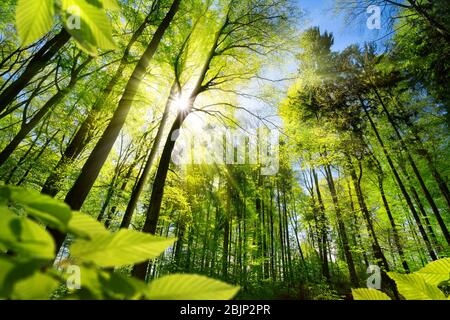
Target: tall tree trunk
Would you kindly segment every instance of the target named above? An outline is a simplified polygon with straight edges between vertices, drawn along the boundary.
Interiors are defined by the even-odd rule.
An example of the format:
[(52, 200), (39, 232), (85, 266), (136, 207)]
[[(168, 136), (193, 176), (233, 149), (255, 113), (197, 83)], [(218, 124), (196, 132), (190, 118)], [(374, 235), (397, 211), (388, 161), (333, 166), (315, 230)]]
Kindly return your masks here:
[(380, 267), (384, 269), (384, 271), (389, 271), (389, 266), (386, 258), (380, 246), (373, 224), (372, 218), (368, 208), (361, 188), (360, 181), (362, 177), (362, 168), (360, 162), (360, 176), (358, 177), (351, 158), (347, 154), (348, 169), (349, 167), (350, 174), (356, 194), (358, 201), (359, 206), (364, 217), (371, 240), (374, 253)]
[(323, 201), (322, 194), (320, 188), (318, 177), (316, 170), (313, 168), (311, 169), (319, 206), (319, 226), (321, 241), (320, 240), (321, 245), (322, 259), (322, 273), (325, 278), (329, 281), (331, 280), (330, 272), (328, 262), (327, 245), (328, 241), (327, 218), (325, 214), (325, 207)]
[[(350, 206), (353, 218), (352, 223), (352, 235), (354, 244), (360, 248), (364, 248), (362, 238), (360, 232), (358, 215), (357, 215), (354, 203), (353, 198), (350, 182), (348, 180), (347, 187), (349, 196)], [(369, 261), (368, 259), (366, 250), (362, 250), (362, 254), (364, 262), (365, 268), (369, 267)]]
[(28, 157), (29, 155), (36, 145), (42, 133), (45, 123), (45, 121), (40, 127), (33, 140), (33, 141), (26, 151), (20, 158), (17, 162), (15, 166), (11, 169), (9, 173), (7, 171), (2, 177), (0, 180), (4, 180), (5, 184), (8, 185), (11, 181), (15, 173)]
[(72, 71), (71, 78), (69, 83), (64, 89), (60, 90), (50, 98), (32, 118), (29, 122), (24, 121), (19, 131), (13, 139), (0, 153), (0, 166), (2, 166), (16, 149), (19, 145), (26, 137), (41, 121), (46, 115), (66, 97), (75, 86), (80, 79), (79, 74), (87, 65), (93, 59), (89, 57), (78, 67)]
[(427, 200), (430, 205), (447, 243), (450, 247), (450, 233), (433, 198), (425, 183), (421, 174), (400, 132), (400, 131), (390, 113), (387, 107), (379, 93), (378, 90), (374, 89), (378, 99), (383, 109), (387, 116), (388, 120), (393, 128), (400, 143), (402, 148), (406, 154), (409, 162), (417, 179), (422, 190)]
[(424, 229), (419, 216), (415, 208), (411, 198), (406, 189), (405, 185), (404, 185), (389, 153), (371, 116), (367, 108), (361, 98), (361, 105), (367, 117), (380, 145), (382, 148), (386, 158), (393, 173), (396, 181), (403, 195), (414, 218), (427, 248), (429, 254), (432, 260), (437, 260), (437, 256), (433, 249), (430, 241), (427, 234)]
[(339, 202), (337, 193), (332, 174), (330, 167), (325, 165), (326, 178), (331, 195), (336, 215), (338, 226), (339, 233), (341, 238), (345, 257), (347, 262), (350, 278), (350, 279), (354, 287), (359, 287), (359, 282), (356, 271), (353, 258), (349, 244), (347, 233), (343, 219)]
[(95, 182), (124, 124), (140, 85), (148, 67), (161, 42), (162, 38), (178, 10), (181, 0), (174, 0), (169, 11), (157, 29), (150, 43), (135, 68), (128, 82), (123, 95), (113, 116), (108, 126), (86, 162), (78, 178), (65, 198), (65, 202), (74, 210), (80, 210), (87, 196)]
[(152, 167), (157, 154), (160, 147), (160, 143), (164, 132), (169, 115), (170, 107), (174, 97), (177, 86), (175, 82), (172, 86), (169, 96), (167, 100), (161, 121), (152, 147), (145, 164), (143, 171), (140, 176), (138, 181), (132, 193), (125, 212), (124, 218), (121, 225), (121, 228), (128, 228), (140, 197), (148, 178), (148, 176)]
[(50, 61), (61, 48), (68, 42), (71, 37), (69, 33), (64, 28), (51, 39), (46, 42), (31, 59), (23, 73), (12, 83), (8, 87), (4, 89), (0, 95), (0, 113), (2, 113), (7, 107), (27, 85), (37, 73), (39, 73)]
[(382, 201), (392, 228), (394, 238), (394, 242), (396, 246), (399, 255), (402, 263), (402, 265), (405, 271), (408, 272), (410, 271), (403, 248), (395, 221), (391, 211), (390, 206), (385, 193), (383, 181), (383, 177), (382, 176), (378, 176), (378, 186)]
[[(44, 153), (48, 146), (60, 131), (61, 130), (57, 130), (51, 137), (46, 140), (43, 146), (41, 146), (40, 150), (36, 156), (35, 157), (33, 162), (36, 163)], [(25, 180), (33, 168), (33, 163), (29, 165), (27, 169), (19, 180), (16, 185), (18, 186), (22, 185), (25, 181)]]
[(89, 112), (87, 116), (77, 131), (69, 144), (65, 150), (61, 158), (46, 181), (41, 191), (42, 193), (54, 197), (61, 191), (61, 182), (66, 173), (65, 169), (69, 166), (78, 158), (92, 138), (91, 135), (96, 123), (97, 118), (103, 109), (105, 105), (109, 100), (114, 89), (122, 77), (129, 60), (131, 50), (133, 46), (145, 30), (149, 24), (153, 11), (152, 11), (145, 20), (133, 34), (125, 49), (117, 69), (107, 85), (101, 92)]
[[(203, 85), (218, 46), (220, 38), (228, 21), (228, 17), (222, 26), (217, 32), (209, 52), (193, 90), (189, 97), (186, 110), (180, 110), (170, 131), (166, 142), (163, 151), (158, 168), (153, 186), (149, 207), (144, 225), (143, 231), (147, 233), (154, 234), (158, 223), (167, 175), (170, 163), (171, 156), (178, 137), (180, 128), (191, 111), (198, 96), (206, 89)], [(142, 263), (144, 264), (136, 265), (132, 274), (140, 279), (144, 279), (147, 268), (146, 265), (149, 263)]]

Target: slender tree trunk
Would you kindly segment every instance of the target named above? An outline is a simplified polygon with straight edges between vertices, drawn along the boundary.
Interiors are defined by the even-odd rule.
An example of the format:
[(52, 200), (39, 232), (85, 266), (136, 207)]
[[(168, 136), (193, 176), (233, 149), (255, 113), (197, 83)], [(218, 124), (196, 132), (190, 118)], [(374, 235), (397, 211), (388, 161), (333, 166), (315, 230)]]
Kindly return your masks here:
[[(160, 161), (153, 186), (153, 188), (149, 206), (143, 231), (147, 233), (154, 234), (158, 223), (161, 207), (165, 184), (170, 163), (171, 156), (177, 139), (179, 135), (179, 130), (192, 109), (197, 98), (205, 89), (203, 85), (218, 46), (220, 38), (228, 21), (226, 18), (225, 22), (216, 34), (212, 45), (193, 90), (188, 100), (187, 106), (186, 110), (180, 110), (174, 123), (169, 133)], [(140, 265), (136, 265), (132, 274), (140, 279), (145, 279), (146, 266), (147, 262)]]
[(392, 126), (401, 145), (407, 156), (409, 162), (417, 179), (425, 197), (430, 205), (447, 243), (450, 247), (450, 233), (433, 198), (425, 183), (419, 170), (400, 132), (386, 105), (377, 90), (375, 88), (375, 92), (386, 114), (389, 121)]
[(402, 263), (402, 265), (405, 271), (409, 273), (410, 269), (407, 263), (407, 261), (403, 248), (395, 221), (388, 201), (384, 190), (383, 177), (379, 175), (378, 180), (378, 186), (383, 203), (385, 209), (389, 219), (392, 229), (394, 238), (394, 242), (396, 246), (399, 255)]
[(40, 128), (36, 134), (36, 136), (33, 140), (33, 141), (26, 151), (20, 158), (17, 162), (15, 166), (10, 170), (9, 175), (7, 171), (4, 176), (3, 175), (1, 179), (2, 181), (5, 176), (7, 173), (7, 177), (3, 180), (7, 186), (11, 181), (15, 173), (19, 168), (25, 161), (33, 149), (36, 145), (42, 133), (45, 123), (40, 126)]
[(2, 166), (16, 149), (19, 145), (26, 137), (41, 121), (48, 113), (66, 97), (75, 86), (79, 80), (79, 74), (82, 70), (93, 58), (88, 58), (85, 62), (81, 64), (78, 68), (74, 70), (71, 76), (70, 83), (64, 89), (60, 90), (47, 101), (44, 105), (33, 117), (27, 124), (26, 119), (21, 127), (19, 131), (13, 139), (0, 153), (0, 166)]
[[(354, 243), (354, 244), (360, 248), (364, 248), (363, 243), (360, 232), (358, 215), (357, 214), (354, 203), (353, 198), (350, 182), (348, 182), (347, 185), (349, 197), (350, 204), (350, 208), (352, 213), (353, 220), (352, 221), (352, 235)], [(369, 263), (366, 250), (362, 250), (362, 255), (364, 262), (365, 268), (369, 267)]]
[(4, 89), (0, 95), (0, 113), (2, 113), (7, 107), (27, 85), (37, 73), (39, 73), (50, 61), (61, 48), (68, 42), (71, 37), (69, 33), (63, 28), (60, 32), (51, 39), (46, 42), (33, 57), (22, 74), (12, 83), (8, 87)]
[(162, 38), (178, 10), (181, 0), (174, 0), (169, 11), (157, 29), (151, 41), (134, 70), (132, 75), (129, 80), (123, 95), (113, 116), (108, 126), (84, 166), (80, 175), (67, 195), (64, 201), (74, 210), (80, 210), (87, 196), (95, 182), (101, 169), (107, 158), (125, 122), (143, 78), (150, 63), (159, 46)]
[[(44, 153), (48, 146), (59, 132), (61, 131), (59, 130), (57, 130), (51, 137), (46, 140), (44, 144), (40, 149), (33, 162), (36, 163)], [(18, 186), (22, 185), (25, 181), (25, 180), (33, 168), (33, 164), (30, 164), (25, 172), (20, 179), (16, 185)]]
[(227, 211), (225, 215), (224, 232), (223, 246), (222, 265), (222, 277), (225, 279), (229, 278), (228, 277), (228, 260), (229, 256), (230, 240), (231, 239), (230, 234), (231, 231), (230, 220), (231, 213), (230, 208), (230, 200), (228, 196), (227, 203)]
[(351, 283), (352, 281), (353, 286), (358, 287), (359, 283), (354, 263), (353, 258), (349, 244), (347, 233), (343, 219), (335, 185), (330, 167), (327, 165), (325, 168), (327, 181), (328, 185), (332, 198), (335, 210), (338, 226), (339, 233), (341, 238), (344, 252), (348, 267)]
[(277, 276), (275, 270), (275, 260), (274, 233), (274, 229), (273, 208), (273, 196), (274, 196), (272, 187), (270, 187), (269, 194), (270, 199), (269, 218), (270, 239), (270, 251), (271, 249), (270, 256), (270, 263), (272, 279), (276, 281)]
[(78, 158), (92, 138), (92, 131), (96, 125), (96, 121), (99, 115), (104, 108), (105, 105), (109, 100), (114, 89), (122, 77), (129, 60), (131, 50), (133, 46), (145, 30), (148, 25), (153, 12), (153, 10), (132, 36), (128, 44), (120, 61), (119, 66), (107, 85), (99, 95), (91, 109), (72, 139), (61, 158), (44, 184), (41, 193), (54, 197), (61, 191), (61, 181), (66, 173), (65, 169), (69, 166)]
[[(438, 171), (430, 153), (423, 145), (422, 139), (418, 135), (415, 131), (415, 137), (417, 144), (418, 142), (419, 148), (418, 153), (425, 159), (430, 170), (435, 180), (438, 185), (442, 195), (446, 201), (448, 209), (450, 209), (450, 192), (447, 184), (444, 179)], [(410, 127), (413, 131), (415, 129)]]
[(128, 228), (140, 197), (145, 185), (157, 154), (160, 147), (160, 143), (164, 132), (169, 115), (170, 107), (172, 102), (175, 95), (176, 87), (177, 89), (176, 82), (172, 86), (163, 114), (163, 116), (150, 152), (147, 159), (142, 173), (132, 193), (125, 212), (124, 218), (121, 225), (121, 228)]
[(364, 111), (376, 136), (379, 143), (382, 148), (391, 169), (394, 175), (396, 181), (402, 193), (415, 220), (420, 232), (423, 239), (425, 243), (429, 254), (432, 260), (437, 260), (437, 256), (433, 249), (430, 241), (427, 234), (424, 229), (419, 216), (415, 208), (411, 198), (407, 191), (405, 186), (402, 181), (399, 174), (387, 149), (369, 112), (363, 101), (361, 99), (361, 104)]
[[(379, 244), (377, 236), (374, 228), (372, 219), (371, 214), (368, 210), (360, 184), (360, 180), (362, 176), (362, 172), (360, 173), (360, 177), (358, 178), (353, 164), (351, 158), (347, 155), (348, 166), (358, 201), (361, 210), (365, 219), (367, 227), (376, 259), (379, 260), (380, 267), (384, 268), (384, 271), (389, 271), (389, 266), (386, 258)], [(360, 172), (362, 169), (360, 165)]]
[(327, 223), (327, 219), (325, 213), (325, 207), (323, 201), (318, 178), (316, 170), (312, 167), (312, 173), (318, 201), (319, 205), (319, 226), (321, 241), (320, 240), (321, 245), (322, 259), (322, 273), (325, 278), (329, 281), (331, 281), (331, 278), (328, 261), (327, 247), (328, 240)]

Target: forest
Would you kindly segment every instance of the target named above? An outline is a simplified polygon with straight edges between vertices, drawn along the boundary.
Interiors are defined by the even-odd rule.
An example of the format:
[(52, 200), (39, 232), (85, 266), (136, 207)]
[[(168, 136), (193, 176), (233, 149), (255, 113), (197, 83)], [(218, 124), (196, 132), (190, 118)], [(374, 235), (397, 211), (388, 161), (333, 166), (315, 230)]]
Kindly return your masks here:
[(450, 2), (446, 0), (329, 0), (336, 18), (360, 27), (380, 29), (376, 41), (365, 39), (337, 47), (340, 35), (309, 22), (306, 0), (1, 0), (0, 11), (0, 300), (78, 299), (83, 300), (228, 300), (450, 300), (450, 144)]

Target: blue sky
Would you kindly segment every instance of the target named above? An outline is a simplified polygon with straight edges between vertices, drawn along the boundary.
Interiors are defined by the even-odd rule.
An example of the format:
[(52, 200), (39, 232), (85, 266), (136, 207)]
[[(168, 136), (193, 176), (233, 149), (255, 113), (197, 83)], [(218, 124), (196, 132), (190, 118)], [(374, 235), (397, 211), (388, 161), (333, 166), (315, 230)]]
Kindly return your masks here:
[[(300, 19), (298, 23), (298, 27), (301, 31), (314, 26), (319, 26), (322, 32), (326, 31), (334, 33), (335, 43), (332, 50), (339, 51), (344, 49), (348, 46), (356, 43), (363, 44), (364, 42), (376, 40), (382, 38), (386, 31), (384, 30), (370, 30), (366, 24), (366, 18), (363, 14), (359, 19), (348, 25), (343, 15), (337, 15), (334, 10), (335, 4), (335, 0), (294, 0), (298, 2), (298, 7), (305, 12), (305, 16)], [(287, 54), (281, 64), (277, 63), (273, 65), (270, 63), (263, 68), (262, 75), (271, 79), (281, 79), (295, 77), (297, 73), (298, 67), (296, 57)], [(240, 97), (239, 100), (242, 105), (263, 117), (271, 116), (276, 114), (277, 101), (272, 105), (263, 103), (257, 99)], [(282, 82), (283, 83), (272, 84), (273, 90), (281, 90), (277, 95), (280, 101), (284, 98), (287, 92), (288, 88), (292, 85), (292, 81)], [(245, 91), (257, 95), (261, 92), (261, 82), (253, 82)], [(246, 112), (239, 113), (238, 119), (243, 122), (250, 117)], [(279, 123), (280, 119), (276, 116), (270, 118), (274, 123)], [(376, 42), (382, 47), (383, 40)]]
[(341, 50), (354, 43), (364, 43), (365, 41), (369, 41), (379, 39), (383, 35), (377, 30), (369, 30), (366, 25), (364, 20), (352, 21), (351, 24), (346, 23), (344, 17), (334, 13), (335, 0), (297, 0), (299, 7), (305, 11), (306, 11), (306, 21), (302, 19), (301, 26), (305, 28), (313, 26), (319, 26), (322, 31), (334, 32), (335, 40), (334, 50)]

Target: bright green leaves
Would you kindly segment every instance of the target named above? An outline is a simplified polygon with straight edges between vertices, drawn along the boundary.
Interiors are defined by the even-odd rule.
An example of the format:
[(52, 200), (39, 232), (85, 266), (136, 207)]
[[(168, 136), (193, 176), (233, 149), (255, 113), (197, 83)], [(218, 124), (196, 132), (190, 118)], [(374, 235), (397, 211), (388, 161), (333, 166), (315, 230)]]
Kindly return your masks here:
[(165, 251), (167, 247), (174, 243), (175, 239), (170, 239), (162, 238), (146, 234), (131, 230), (121, 230), (114, 234), (105, 234), (97, 235), (92, 241), (81, 240), (77, 241), (71, 248), (71, 253), (73, 257), (81, 261), (92, 262), (101, 267), (119, 267), (134, 264), (155, 258)]
[[(77, 212), (73, 212), (63, 203), (33, 191), (3, 186), (0, 190), (0, 299), (37, 299), (62, 298), (98, 299), (230, 299), (238, 293), (239, 288), (201, 276), (189, 275), (173, 275), (155, 281), (149, 286), (138, 279), (100, 269), (128, 266), (156, 258), (177, 240), (159, 237), (132, 230), (121, 230), (116, 233), (112, 233), (105, 229), (103, 225), (93, 218)], [(53, 238), (45, 229), (44, 225), (56, 228), (65, 234), (70, 234), (74, 241), (69, 248), (70, 256), (65, 256), (63, 261), (58, 261), (57, 270), (53, 265), (55, 257), (55, 244)], [(62, 287), (65, 282), (67, 290), (56, 290)]]
[(16, 206), (23, 208), (27, 214), (36, 218), (52, 228), (55, 228), (63, 232), (67, 231), (68, 223), (72, 216), (71, 210), (67, 205), (48, 196), (40, 194), (39, 192), (10, 187), (0, 187), (0, 203), (11, 203)]
[(72, 297), (76, 297), (80, 299), (118, 299), (135, 300), (148, 296), (148, 287), (146, 283), (117, 273), (113, 273), (98, 269), (93, 265), (81, 265), (80, 268), (81, 281), (80, 282), (82, 286), (81, 290), (74, 291)]
[[(62, 3), (63, 19), (66, 30), (74, 37), (79, 47), (94, 56), (98, 47), (105, 50), (114, 49), (115, 45), (112, 36), (111, 26), (108, 18), (105, 13), (101, 3), (98, 1), (76, 0), (63, 0)], [(108, 5), (111, 7), (112, 1), (107, 1)]]
[(53, 23), (54, 9), (54, 0), (18, 0), (16, 12), (16, 17), (17, 31), (19, 36), (22, 40), (22, 45), (26, 46), (41, 38), (43, 36), (51, 29)]
[(190, 275), (176, 274), (154, 280), (150, 285), (150, 289), (149, 298), (153, 300), (228, 300), (233, 298), (239, 291), (239, 287), (232, 286), (220, 281), (197, 275)]
[(437, 287), (427, 283), (424, 278), (417, 274), (401, 274), (390, 272), (389, 275), (396, 283), (399, 291), (404, 298), (408, 300), (445, 300), (446, 298), (444, 294)]
[(375, 289), (367, 288), (363, 288), (361, 289), (352, 289), (352, 293), (354, 300), (392, 300), (389, 296), (382, 292)]
[[(450, 297), (447, 298), (444, 294), (438, 287), (440, 283), (450, 280), (450, 259), (446, 258), (429, 263), (427, 266), (416, 272), (411, 274), (401, 274), (393, 272), (388, 273), (389, 277), (395, 281), (399, 292), (405, 300), (443, 300), (450, 299)], [(355, 300), (387, 300), (385, 298), (389, 299), (389, 297), (380, 291), (373, 289), (353, 289), (352, 293)]]
[[(111, 24), (105, 10), (119, 10), (120, 8), (116, 0), (62, 0), (59, 14), (62, 18), (64, 27), (73, 37), (80, 48), (90, 54), (95, 56), (98, 49), (108, 50), (115, 49), (115, 45), (112, 36), (112, 29)], [(19, 0), (16, 10), (16, 19), (17, 31), (22, 41), (23, 46), (30, 44), (39, 39), (52, 29), (53, 22), (53, 18), (55, 14), (55, 0)]]
[(415, 273), (420, 275), (424, 278), (426, 282), (432, 285), (438, 285), (441, 283), (450, 279), (450, 258), (446, 258), (432, 262), (425, 267)]
[(17, 216), (5, 207), (0, 207), (0, 243), (4, 247), (13, 252), (36, 258), (45, 259), (53, 259), (55, 252), (55, 246), (52, 238), (39, 224), (24, 217)]
[(54, 291), (60, 283), (48, 273), (49, 274), (44, 273), (40, 270), (42, 265), (39, 261), (33, 260), (26, 260), (22, 261), (15, 258), (0, 256), (0, 298), (23, 299), (48, 299), (53, 291)]
[(120, 7), (116, 0), (103, 0), (103, 8), (107, 10), (120, 10)]
[(61, 282), (47, 274), (39, 272), (35, 272), (32, 276), (22, 280), (18, 281), (15, 285), (13, 293), (11, 298), (17, 300), (36, 300), (49, 299), (52, 293), (57, 289)]
[(70, 233), (84, 239), (93, 239), (96, 235), (109, 234), (102, 224), (95, 219), (90, 216), (80, 213), (74, 212), (68, 226), (68, 229)]

